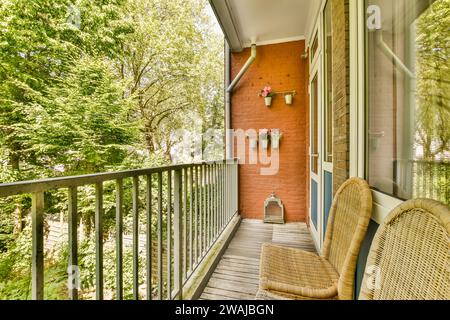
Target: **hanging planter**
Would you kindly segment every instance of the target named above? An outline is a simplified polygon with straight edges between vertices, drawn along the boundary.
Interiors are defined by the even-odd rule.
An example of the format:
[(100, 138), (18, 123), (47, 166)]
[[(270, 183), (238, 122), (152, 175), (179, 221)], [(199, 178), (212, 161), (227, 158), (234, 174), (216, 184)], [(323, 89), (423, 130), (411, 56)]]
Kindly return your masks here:
[(265, 101), (265, 105), (268, 107), (270, 107), (272, 105), (272, 101), (275, 94), (270, 86), (266, 86), (262, 91), (261, 89), (260, 96), (262, 96), (263, 97)]
[(285, 97), (285, 101), (287, 105), (292, 105), (293, 101), (293, 95), (291, 94), (286, 94)]
[(279, 149), (280, 141), (282, 137), (282, 133), (277, 129), (272, 129), (271, 134), (271, 146), (273, 150), (277, 150)]
[(272, 103), (272, 97), (266, 97), (264, 98), (265, 100), (265, 105), (268, 107), (270, 107)]
[(261, 129), (259, 135), (260, 144), (262, 149), (266, 150), (268, 149), (269, 135), (269, 130), (267, 129)]

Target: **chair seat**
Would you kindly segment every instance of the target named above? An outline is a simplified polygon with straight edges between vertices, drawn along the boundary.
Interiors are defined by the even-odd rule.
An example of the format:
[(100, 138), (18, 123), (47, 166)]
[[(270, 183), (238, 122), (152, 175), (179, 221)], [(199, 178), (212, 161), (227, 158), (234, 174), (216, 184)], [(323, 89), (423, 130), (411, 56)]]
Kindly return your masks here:
[(259, 298), (277, 299), (277, 297), (289, 299), (333, 299), (338, 295), (337, 286), (339, 275), (328, 261), (315, 254), (294, 248), (287, 248), (269, 244), (264, 244), (262, 248), (260, 275), (260, 289), (263, 291), (258, 294)]

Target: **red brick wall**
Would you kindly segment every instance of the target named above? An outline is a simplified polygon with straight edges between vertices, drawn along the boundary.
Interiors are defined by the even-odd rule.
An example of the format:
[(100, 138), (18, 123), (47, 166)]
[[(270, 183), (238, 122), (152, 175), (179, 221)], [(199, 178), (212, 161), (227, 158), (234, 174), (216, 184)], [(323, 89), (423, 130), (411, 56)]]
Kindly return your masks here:
[[(308, 133), (309, 113), (307, 88), (308, 70), (308, 61), (301, 58), (305, 45), (304, 41), (298, 41), (280, 44), (257, 47), (257, 58), (235, 90), (232, 97), (232, 120), (231, 125), (233, 129), (280, 129), (283, 134), (280, 147), (280, 168), (278, 174), (273, 176), (264, 176), (260, 175), (261, 164), (253, 165), (243, 164), (240, 169), (240, 212), (244, 218), (263, 219), (264, 200), (274, 191), (283, 201), (285, 208), (285, 216), (288, 221), (306, 221), (307, 214), (308, 184)], [(264, 104), (264, 99), (258, 96), (259, 91), (266, 85), (270, 85), (276, 91), (296, 90), (297, 94), (291, 106), (286, 105), (282, 95), (276, 96), (271, 107), (267, 108)], [(250, 50), (248, 49), (241, 53), (232, 55), (232, 79), (236, 76), (249, 57)]]

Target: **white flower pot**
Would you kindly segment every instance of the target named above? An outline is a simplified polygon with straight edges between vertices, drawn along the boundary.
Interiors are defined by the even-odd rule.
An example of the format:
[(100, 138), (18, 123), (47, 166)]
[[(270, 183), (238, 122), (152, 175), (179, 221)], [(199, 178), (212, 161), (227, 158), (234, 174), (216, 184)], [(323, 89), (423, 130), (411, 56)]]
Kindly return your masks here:
[(280, 149), (279, 148), (280, 137), (278, 136), (272, 136), (271, 142), (272, 148), (272, 149), (276, 150)]
[(272, 97), (266, 97), (264, 98), (265, 100), (265, 104), (267, 107), (271, 106), (272, 102)]
[(289, 94), (285, 95), (285, 101), (287, 105), (292, 105), (293, 101), (293, 96), (292, 94)]
[(265, 149), (266, 151), (268, 148), (268, 139), (266, 138), (267, 139), (262, 139), (261, 142), (261, 148)]
[(271, 143), (272, 149), (276, 150), (279, 149), (280, 143), (280, 141), (282, 137), (281, 131), (280, 133), (279, 129), (272, 129), (271, 139)]

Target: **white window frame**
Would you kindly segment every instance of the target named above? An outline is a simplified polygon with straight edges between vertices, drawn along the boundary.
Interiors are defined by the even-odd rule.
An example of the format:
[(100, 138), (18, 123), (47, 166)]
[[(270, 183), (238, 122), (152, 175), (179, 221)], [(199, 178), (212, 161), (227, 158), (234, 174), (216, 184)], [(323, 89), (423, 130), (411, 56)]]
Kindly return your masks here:
[[(365, 57), (366, 53), (365, 39), (366, 19), (366, 10), (364, 1), (358, 0), (349, 0), (350, 30), (350, 135), (350, 176), (355, 177), (366, 178), (366, 152), (365, 154), (367, 129), (366, 122), (366, 112), (367, 108), (366, 97), (366, 61)], [(373, 201), (373, 214), (372, 219), (380, 225), (392, 210), (404, 201), (372, 189)]]

